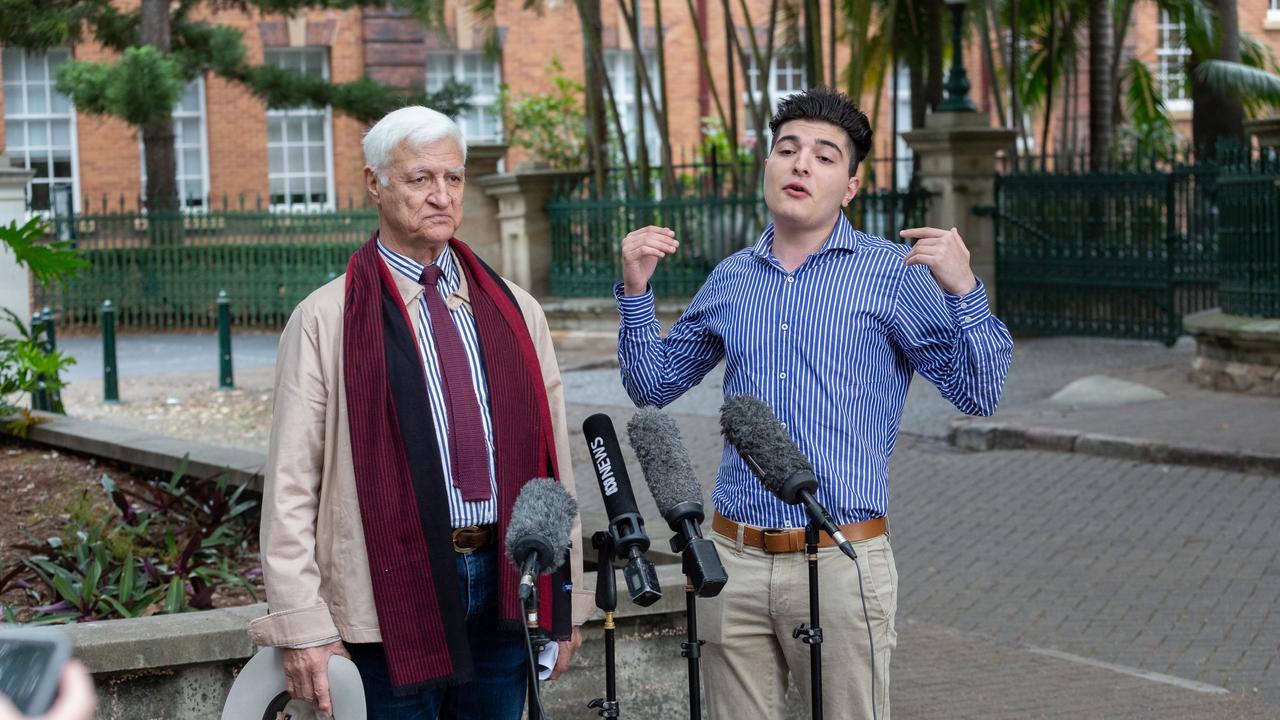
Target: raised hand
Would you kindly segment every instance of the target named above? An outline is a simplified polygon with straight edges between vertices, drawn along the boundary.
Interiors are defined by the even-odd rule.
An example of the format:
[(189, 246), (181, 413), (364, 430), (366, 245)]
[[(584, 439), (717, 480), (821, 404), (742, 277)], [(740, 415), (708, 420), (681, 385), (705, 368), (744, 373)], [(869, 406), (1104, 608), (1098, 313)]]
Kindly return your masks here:
[(977, 281), (971, 269), (969, 252), (956, 228), (948, 230), (927, 227), (902, 230), (901, 237), (916, 241), (904, 260), (907, 265), (919, 264), (928, 267), (935, 280), (944, 291), (954, 295), (964, 295), (977, 288)]
[(626, 295), (639, 295), (645, 292), (659, 260), (664, 257), (675, 252), (680, 247), (673, 230), (663, 227), (647, 226), (633, 231), (624, 238), (621, 244), (624, 291)]

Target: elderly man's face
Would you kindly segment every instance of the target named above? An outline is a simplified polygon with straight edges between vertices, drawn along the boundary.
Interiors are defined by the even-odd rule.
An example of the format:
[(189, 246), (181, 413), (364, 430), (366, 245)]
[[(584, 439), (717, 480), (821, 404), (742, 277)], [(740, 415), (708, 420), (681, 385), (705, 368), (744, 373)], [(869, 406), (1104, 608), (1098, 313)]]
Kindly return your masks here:
[(404, 142), (392, 153), (386, 173), (388, 183), (384, 186), (369, 167), (365, 168), (366, 184), (375, 203), (379, 207), (380, 231), (384, 239), (405, 246), (430, 248), (432, 256), (436, 255), (456, 232), (462, 221), (462, 203), (465, 180), (464, 162), (461, 150), (453, 139), (447, 138), (416, 147)]

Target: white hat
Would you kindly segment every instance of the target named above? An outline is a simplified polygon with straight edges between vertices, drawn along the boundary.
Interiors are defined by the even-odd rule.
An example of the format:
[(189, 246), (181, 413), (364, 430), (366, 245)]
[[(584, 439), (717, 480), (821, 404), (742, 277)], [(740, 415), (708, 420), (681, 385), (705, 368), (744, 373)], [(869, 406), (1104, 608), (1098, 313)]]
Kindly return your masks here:
[[(292, 699), (286, 692), (281, 650), (274, 647), (265, 647), (260, 649), (241, 670), (230, 690), (221, 716), (223, 720), (311, 720), (325, 717), (312, 705), (300, 699)], [(366, 708), (363, 686), (358, 670), (352, 661), (341, 656), (331, 654), (328, 669), (330, 692), (334, 720), (365, 720)]]

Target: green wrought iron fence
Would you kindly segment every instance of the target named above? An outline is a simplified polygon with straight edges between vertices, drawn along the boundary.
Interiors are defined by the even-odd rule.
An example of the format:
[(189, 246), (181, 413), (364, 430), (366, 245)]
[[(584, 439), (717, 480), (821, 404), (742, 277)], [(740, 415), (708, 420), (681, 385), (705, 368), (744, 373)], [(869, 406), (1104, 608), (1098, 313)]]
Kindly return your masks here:
[(211, 328), (216, 323), (216, 293), (225, 289), (232, 299), (233, 321), (239, 326), (280, 326), (286, 321), (295, 304), (334, 275), (343, 272), (349, 256), (377, 226), (377, 209), (363, 208), (309, 212), (276, 211), (251, 203), (227, 204), (206, 212), (145, 213), (120, 207), (97, 207), (74, 218), (74, 243), (91, 265), (58, 289), (36, 288), (36, 305), (57, 308), (61, 326), (72, 329), (96, 326), (103, 301), (110, 299), (116, 309), (117, 325), (123, 328), (157, 330)]
[[(717, 263), (733, 253), (754, 243), (769, 221), (767, 207), (757, 190), (736, 190), (726, 183), (686, 184), (684, 195), (644, 198), (594, 196), (586, 182), (563, 189), (546, 205), (552, 232), (551, 290), (554, 295), (566, 297), (608, 297), (620, 276), (620, 242), (633, 229), (652, 224), (672, 228), (681, 242), (680, 252), (660, 263), (652, 282), (656, 294), (666, 297), (691, 297)], [(877, 191), (860, 193), (846, 212), (856, 228), (897, 241), (897, 230), (923, 224), (929, 196), (925, 191)]]
[(997, 178), (996, 194), (998, 315), (1016, 332), (1029, 335), (1087, 335), (1156, 340), (1171, 344), (1182, 333), (1182, 316), (1217, 305), (1216, 262), (1217, 245), (1216, 166), (1201, 164), (1161, 169), (1151, 167), (1108, 173), (1068, 171), (1010, 173)]
[(1231, 314), (1280, 318), (1280, 157), (1270, 151), (1225, 165), (1219, 183), (1218, 201), (1221, 213), (1220, 227), (1219, 290), (1222, 311)]

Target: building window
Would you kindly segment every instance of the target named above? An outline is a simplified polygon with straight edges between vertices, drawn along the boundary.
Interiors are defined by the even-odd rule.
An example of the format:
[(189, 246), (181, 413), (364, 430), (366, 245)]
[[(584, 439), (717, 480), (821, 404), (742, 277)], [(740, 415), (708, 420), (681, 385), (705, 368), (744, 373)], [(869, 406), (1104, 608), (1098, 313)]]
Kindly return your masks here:
[(1280, 23), (1280, 0), (1269, 0), (1269, 5), (1266, 20), (1271, 23)]
[[(206, 208), (209, 195), (209, 182), (207, 148), (207, 131), (205, 109), (204, 78), (198, 78), (187, 84), (183, 96), (173, 110), (174, 149), (177, 189), (183, 207), (192, 210)], [(142, 185), (145, 190), (147, 181), (145, 155), (145, 147), (140, 134), (141, 168)]]
[[(772, 61), (767, 86), (770, 116), (775, 112), (780, 101), (790, 95), (802, 91), (806, 88), (805, 75), (802, 58), (796, 53), (776, 54)], [(752, 104), (760, 102), (763, 96), (760, 84), (760, 73), (754, 53), (748, 52), (746, 56), (745, 73), (747, 80), (743, 101), (749, 111)], [(753, 138), (756, 131), (749, 120), (746, 131), (747, 138)], [(765, 132), (768, 137), (769, 131), (766, 126)]]
[[(267, 141), (270, 202), (273, 209), (297, 211), (331, 209), (334, 205), (331, 108), (300, 107), (285, 109), (269, 109), (267, 113)], [(264, 51), (264, 63), (329, 80), (328, 49), (319, 47), (301, 48), (269, 48)]]
[(455, 79), (468, 85), (472, 90), (468, 107), (455, 118), (459, 125), (467, 142), (501, 142), (503, 133), (500, 114), (494, 109), (501, 81), (501, 70), (499, 61), (479, 51), (468, 52), (432, 53), (428, 54), (426, 89), (430, 92), (441, 90), (449, 79)]
[[(637, 127), (637, 92), (644, 94), (643, 86), (637, 87), (634, 50), (606, 50), (604, 59), (607, 73), (612, 88), (627, 151), (633, 163), (638, 156)], [(645, 146), (651, 162), (655, 163), (661, 152), (661, 135), (655, 110), (645, 95), (644, 138)], [(647, 74), (656, 98), (660, 96), (658, 70), (655, 52), (645, 51), (643, 55)], [(614, 131), (614, 124), (610, 122), (610, 131)]]
[(1186, 71), (1188, 59), (1191, 53), (1185, 42), (1185, 24), (1161, 9), (1158, 26), (1157, 66), (1156, 72), (1165, 104), (1170, 111), (1185, 111), (1191, 109), (1191, 104)]
[(34, 175), (28, 185), (27, 193), (30, 210), (44, 213), (51, 209), (51, 187), (56, 184), (71, 183), (76, 206), (79, 207), (79, 187), (76, 169), (78, 165), (74, 109), (69, 98), (55, 90), (54, 85), (56, 68), (71, 58), (70, 49), (53, 49), (43, 53), (27, 52), (18, 48), (4, 48), (1, 60), (3, 64), (3, 89), (6, 151), (15, 166), (34, 170)]

